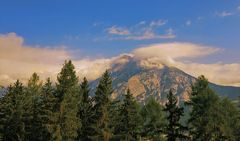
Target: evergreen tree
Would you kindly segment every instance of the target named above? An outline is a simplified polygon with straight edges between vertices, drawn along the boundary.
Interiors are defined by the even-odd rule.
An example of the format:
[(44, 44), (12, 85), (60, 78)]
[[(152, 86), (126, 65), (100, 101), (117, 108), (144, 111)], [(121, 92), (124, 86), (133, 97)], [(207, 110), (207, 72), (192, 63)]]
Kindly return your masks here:
[(2, 140), (7, 141), (24, 141), (25, 139), (24, 135), (25, 131), (23, 120), (23, 112), (24, 112), (23, 108), (23, 104), (24, 88), (22, 84), (18, 79), (14, 84), (13, 86), (9, 86), (7, 94), (4, 97), (0, 98), (0, 132)]
[(90, 125), (91, 123), (91, 119), (93, 115), (92, 108), (92, 101), (89, 95), (90, 90), (88, 82), (86, 78), (84, 77), (83, 81), (80, 86), (80, 93), (82, 97), (82, 101), (80, 105), (79, 104), (78, 116), (80, 120), (81, 118), (81, 128), (79, 128), (78, 133), (78, 140), (85, 141), (90, 140), (89, 137), (91, 134), (91, 129)]
[(38, 138), (37, 140), (45, 141), (47, 140), (49, 141), (58, 140), (56, 135), (57, 129), (57, 119), (58, 113), (55, 111), (56, 99), (54, 95), (55, 90), (52, 85), (50, 78), (47, 78), (47, 80), (45, 84), (43, 85), (42, 89), (41, 98), (40, 96), (39, 106), (38, 125), (40, 125), (36, 128), (38, 131)]
[(121, 106), (119, 114), (119, 121), (115, 128), (115, 133), (119, 138), (119, 140), (131, 141), (135, 141), (138, 140), (140, 134), (141, 124), (141, 119), (139, 111), (137, 105), (136, 100), (135, 102), (134, 98), (130, 92), (129, 88), (124, 98), (123, 103)]
[(23, 117), (24, 115), (25, 130), (25, 134), (26, 140), (38, 140), (38, 138), (42, 138), (36, 133), (38, 133), (39, 123), (39, 116), (40, 106), (39, 108), (40, 99), (42, 84), (39, 77), (36, 73), (33, 73), (28, 82), (26, 90), (26, 93), (24, 97), (24, 112)]
[(238, 138), (240, 138), (240, 129), (239, 131), (240, 127), (240, 97), (239, 95), (238, 101), (237, 112), (238, 110), (237, 117), (238, 120), (237, 125), (238, 129), (236, 131), (235, 129), (237, 137)]
[(240, 112), (240, 97), (239, 95), (237, 102), (237, 107)]
[(78, 79), (78, 78), (74, 69), (74, 66), (71, 61), (65, 61), (65, 63), (62, 68), (61, 71), (58, 75), (57, 80), (58, 82), (56, 86), (57, 86), (57, 91), (56, 95), (57, 101), (57, 107), (59, 114), (58, 124), (56, 138), (59, 140), (70, 141), (75, 141), (78, 135), (77, 132), (79, 127), (79, 123), (80, 121), (77, 116), (78, 109), (78, 105), (80, 100), (79, 96)]
[(191, 106), (190, 117), (190, 119), (188, 120), (191, 131), (192, 139), (198, 141), (210, 141), (214, 140), (218, 141), (225, 140), (232, 140), (234, 135), (233, 134), (233, 130), (231, 129), (232, 123), (235, 119), (234, 120), (233, 116), (229, 119), (228, 115), (233, 113), (234, 112), (229, 109), (234, 109), (231, 103), (225, 99), (226, 100), (221, 100), (215, 92), (210, 89), (208, 85), (208, 81), (204, 76), (200, 76), (195, 84), (192, 88), (192, 92), (190, 96), (190, 100), (187, 104)]
[(240, 120), (238, 111), (236, 107), (233, 103), (233, 102), (228, 99), (229, 98), (225, 98), (221, 100), (218, 112), (221, 114), (223, 125), (220, 129), (222, 130), (221, 133), (225, 140), (232, 141), (238, 141), (236, 140), (240, 139), (240, 130), (239, 132), (240, 126)]
[(110, 121), (109, 124), (109, 128), (111, 129), (113, 136), (112, 134), (111, 141), (118, 140), (119, 140), (117, 135), (116, 135), (117, 133), (115, 132), (117, 127), (118, 127), (119, 122), (120, 118), (120, 112), (123, 102), (122, 100), (117, 99), (113, 101), (111, 101), (109, 111), (109, 117)]
[[(208, 86), (208, 81), (204, 76), (200, 76), (196, 82), (192, 87), (192, 91), (190, 96), (190, 100), (185, 103), (189, 106), (190, 116), (188, 123), (190, 128), (190, 134), (186, 134), (186, 128), (180, 122), (184, 112), (183, 108), (179, 107), (177, 97), (173, 94), (171, 90), (167, 96), (168, 100), (164, 108), (153, 98), (150, 98), (147, 103), (140, 108), (129, 89), (122, 100), (111, 101), (112, 87), (112, 80), (108, 71), (105, 72), (100, 80), (95, 92), (95, 96), (92, 100), (89, 95), (90, 91), (88, 82), (85, 77), (79, 88), (78, 80), (74, 67), (71, 61), (66, 61), (62, 69), (57, 78), (56, 87), (53, 87), (49, 77), (43, 86), (38, 75), (34, 72), (29, 80), (25, 88), (18, 79), (13, 86), (9, 86), (6, 95), (0, 98), (0, 140), (9, 141), (73, 141), (77, 140), (86, 141), (90, 140), (97, 141), (134, 141), (139, 140), (141, 135), (146, 139), (157, 141), (164, 139), (163, 134), (165, 133), (168, 141), (185, 140), (190, 138), (195, 141), (237, 141), (240, 137), (240, 111), (238, 105), (234, 105), (232, 101), (227, 98), (221, 98)], [(167, 113), (165, 118), (163, 111)]]
[(78, 84), (78, 76), (77, 78), (76, 73), (74, 69), (75, 69), (73, 64), (71, 60), (67, 61), (66, 60), (62, 68), (60, 73), (58, 74), (57, 79), (58, 82), (56, 86), (57, 86), (57, 90), (56, 97), (58, 98), (59, 102), (62, 102), (64, 97), (69, 90), (71, 87), (71, 89), (76, 88), (76, 87)]
[(186, 139), (187, 137), (184, 133), (187, 129), (182, 124), (181, 126), (180, 119), (182, 115), (183, 117), (184, 109), (182, 107), (178, 107), (177, 104), (178, 101), (176, 97), (172, 92), (172, 90), (171, 89), (168, 95), (167, 94), (168, 101), (165, 105), (164, 111), (166, 111), (168, 116), (167, 117), (168, 124), (167, 124), (165, 132), (167, 135), (167, 140), (170, 141), (176, 141), (178, 139)]
[(91, 138), (93, 139), (91, 140), (102, 141), (107, 141), (110, 139), (111, 133), (110, 129), (109, 128), (109, 110), (110, 102), (110, 97), (113, 91), (112, 86), (112, 81), (110, 75), (108, 71), (105, 71), (97, 87), (94, 99), (95, 104), (94, 107), (94, 126), (93, 124), (94, 130), (94, 134)]
[(143, 106), (141, 110), (141, 115), (144, 122), (143, 125), (142, 136), (146, 138), (147, 139), (160, 140), (160, 138), (164, 138), (161, 135), (163, 132), (166, 125), (165, 113), (163, 111), (163, 106), (154, 99), (154, 97), (150, 97), (147, 102), (146, 105)]

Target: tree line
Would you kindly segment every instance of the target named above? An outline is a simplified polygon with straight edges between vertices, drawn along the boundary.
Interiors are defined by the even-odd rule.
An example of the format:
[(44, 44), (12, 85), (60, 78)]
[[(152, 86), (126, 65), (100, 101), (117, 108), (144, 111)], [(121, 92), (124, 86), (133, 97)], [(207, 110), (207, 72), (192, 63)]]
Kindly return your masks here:
[[(179, 106), (177, 97), (174, 95), (172, 89), (168, 92), (166, 105), (161, 105), (152, 97), (147, 100), (146, 104), (142, 105), (138, 103), (128, 89), (121, 100), (112, 100), (110, 97), (113, 92), (112, 83), (112, 79), (108, 71), (103, 74), (96, 88), (95, 95), (90, 97), (90, 90), (89, 83), (85, 77), (80, 83), (71, 61), (65, 61), (60, 73), (58, 74), (56, 84), (53, 84), (49, 77), (44, 84), (34, 72), (25, 87), (18, 79), (14, 84), (9, 86), (7, 94), (0, 99), (0, 140), (7, 141), (142, 141), (146, 140), (159, 141), (188, 141), (236, 141), (240, 140), (240, 106), (228, 99), (219, 97), (208, 85), (208, 81), (204, 76), (200, 76), (192, 87), (189, 100), (185, 102), (184, 107)], [(187, 118), (183, 121), (184, 114)]]

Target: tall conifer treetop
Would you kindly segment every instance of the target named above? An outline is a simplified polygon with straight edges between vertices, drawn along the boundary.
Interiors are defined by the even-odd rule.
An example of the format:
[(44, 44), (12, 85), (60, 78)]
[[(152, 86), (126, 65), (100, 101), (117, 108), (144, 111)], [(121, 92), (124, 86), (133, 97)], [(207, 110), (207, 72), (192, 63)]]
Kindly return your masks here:
[(108, 71), (105, 71), (105, 72), (102, 76), (101, 80), (100, 80), (96, 90), (94, 100), (95, 100), (94, 111), (94, 129), (96, 133), (92, 138), (94, 140), (99, 140), (108, 141), (110, 140), (111, 132), (109, 128), (109, 113), (110, 101), (110, 97), (113, 91), (112, 86), (112, 80)]
[(177, 105), (178, 101), (176, 97), (173, 93), (172, 90), (170, 90), (168, 96), (167, 94), (168, 101), (165, 105), (164, 111), (166, 111), (168, 115), (167, 117), (168, 123), (166, 127), (165, 133), (166, 131), (168, 141), (176, 141), (178, 139), (185, 139), (187, 138), (184, 133), (186, 130), (186, 126), (185, 128), (182, 124), (181, 126), (180, 119), (182, 115), (183, 117), (184, 109), (182, 107), (178, 107)]
[(56, 86), (57, 86), (57, 97), (61, 98), (59, 99), (61, 100), (64, 94), (65, 93), (67, 92), (69, 88), (74, 87), (76, 87), (78, 84), (78, 76), (77, 78), (76, 73), (74, 69), (75, 69), (74, 65), (73, 65), (71, 60), (67, 61), (66, 60), (62, 68), (60, 73), (58, 74), (57, 79), (58, 82)]

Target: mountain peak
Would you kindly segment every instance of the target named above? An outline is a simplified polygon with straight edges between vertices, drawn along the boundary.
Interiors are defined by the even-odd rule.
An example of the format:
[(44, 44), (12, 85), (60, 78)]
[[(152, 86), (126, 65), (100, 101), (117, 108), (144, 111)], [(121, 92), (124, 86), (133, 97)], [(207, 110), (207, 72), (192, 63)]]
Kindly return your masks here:
[[(112, 99), (121, 99), (123, 95), (129, 87), (134, 97), (140, 102), (143, 103), (150, 97), (153, 97), (161, 103), (164, 104), (166, 101), (167, 95), (170, 89), (174, 89), (174, 91), (180, 101), (181, 102), (189, 100), (189, 94), (191, 91), (191, 86), (196, 82), (196, 78), (175, 67), (161, 63), (158, 58), (148, 58), (140, 59), (136, 58), (132, 55), (122, 55), (114, 60), (112, 67), (110, 69), (112, 73), (114, 93), (112, 95)], [(235, 98), (240, 95), (240, 88), (225, 87), (210, 83), (210, 87), (212, 88), (222, 96), (226, 96), (231, 98)], [(97, 80), (92, 83), (94, 88), (97, 84)]]
[(165, 67), (171, 67), (171, 66), (161, 62), (165, 62), (163, 61), (158, 58), (138, 58), (131, 54), (126, 54), (122, 55), (115, 59), (112, 63), (112, 68), (110, 68), (114, 71), (116, 71), (125, 66), (125, 67), (127, 66), (132, 67), (130, 66), (128, 65), (130, 64), (134, 66), (137, 67), (144, 69), (163, 69)]

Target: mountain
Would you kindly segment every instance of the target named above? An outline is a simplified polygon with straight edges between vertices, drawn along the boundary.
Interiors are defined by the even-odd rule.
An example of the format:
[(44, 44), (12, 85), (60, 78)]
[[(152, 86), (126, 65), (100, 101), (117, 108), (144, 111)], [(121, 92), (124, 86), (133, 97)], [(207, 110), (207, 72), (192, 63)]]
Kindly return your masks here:
[[(175, 92), (174, 92), (177, 96), (179, 98), (180, 102), (188, 100), (189, 96), (189, 92), (191, 91), (191, 86), (196, 80), (196, 78), (188, 74), (177, 68), (168, 66), (160, 63), (152, 62), (148, 60), (141, 60), (135, 59), (131, 56), (127, 55), (123, 55), (123, 56), (115, 60), (110, 70), (111, 71), (111, 75), (113, 79), (113, 84), (114, 92), (112, 95), (112, 99), (121, 99), (123, 94), (126, 92), (127, 88), (129, 88), (134, 96), (139, 102), (144, 103), (148, 98), (148, 97), (152, 96), (156, 99), (163, 104), (166, 102), (166, 97), (170, 89), (173, 88)], [(240, 87), (221, 86), (216, 84), (210, 83), (210, 87), (217, 92), (220, 96), (229, 97), (230, 99), (234, 99), (240, 96)], [(98, 83), (98, 79), (91, 83), (91, 87), (95, 88)], [(93, 88), (92, 93), (95, 92)]]
[(0, 98), (4, 96), (4, 95), (7, 91), (7, 89), (5, 87), (1, 86), (0, 87)]

